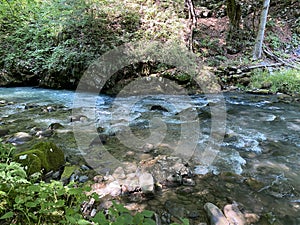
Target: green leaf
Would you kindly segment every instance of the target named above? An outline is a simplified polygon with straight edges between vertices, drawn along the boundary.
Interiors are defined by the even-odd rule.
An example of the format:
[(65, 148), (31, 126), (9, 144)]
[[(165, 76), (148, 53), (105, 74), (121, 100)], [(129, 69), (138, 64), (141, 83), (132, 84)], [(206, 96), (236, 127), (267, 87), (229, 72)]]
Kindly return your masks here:
[(37, 203), (35, 202), (27, 202), (26, 201), (25, 206), (30, 208), (38, 206), (37, 205)]
[(138, 213), (134, 216), (133, 220), (134, 224), (142, 224), (143, 220), (144, 220), (144, 216), (142, 215), (140, 214), (142, 213)]
[(145, 217), (151, 217), (155, 214), (154, 213), (153, 211), (145, 210), (141, 212), (141, 216), (142, 215)]
[(189, 225), (189, 219), (188, 219), (184, 218), (186, 219), (181, 219), (181, 220), (183, 223), (183, 225)]
[(14, 216), (14, 213), (11, 211), (3, 215), (0, 219), (2, 220), (6, 219), (11, 218)]
[(90, 220), (93, 222), (94, 222), (98, 223), (102, 225), (107, 225), (109, 224), (105, 216), (102, 212), (99, 212), (94, 216), (95, 217)]
[(76, 219), (71, 216), (66, 215), (66, 217), (67, 221), (71, 224), (77, 224), (77, 223)]
[(89, 225), (92, 223), (86, 220), (82, 219), (78, 221), (78, 225)]
[(123, 213), (129, 213), (129, 210), (128, 209), (124, 207), (125, 206), (121, 204), (117, 204), (117, 203), (113, 201), (113, 205), (118, 212)]
[[(189, 224), (189, 219), (183, 218), (185, 219), (180, 218), (180, 219), (182, 223), (181, 225), (189, 225), (190, 223)], [(175, 223), (170, 224), (173, 225), (179, 225), (181, 224)]]
[(146, 218), (143, 223), (143, 225), (156, 225), (156, 223), (153, 219), (147, 218)]
[(79, 188), (70, 188), (68, 191), (69, 194), (72, 195), (78, 195), (82, 194), (82, 190)]

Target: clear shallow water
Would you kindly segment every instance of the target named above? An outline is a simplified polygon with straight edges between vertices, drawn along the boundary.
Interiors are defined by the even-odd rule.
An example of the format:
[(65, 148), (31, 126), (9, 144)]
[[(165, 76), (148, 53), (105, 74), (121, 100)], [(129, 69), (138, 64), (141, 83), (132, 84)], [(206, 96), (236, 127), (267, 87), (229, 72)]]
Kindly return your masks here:
[(4, 99), (8, 101), (11, 101), (16, 102), (22, 104), (33, 103), (37, 103), (42, 105), (51, 104), (62, 104), (66, 106), (71, 107), (73, 102), (74, 93), (73, 91), (59, 90), (54, 90), (39, 88), (23, 87), (19, 87), (21, 88), (0, 88), (0, 99)]
[[(191, 144), (195, 146), (193, 155), (189, 159), (195, 167), (195, 172), (200, 174), (211, 173), (218, 174), (224, 171), (229, 171), (246, 176), (250, 176), (265, 184), (258, 192), (262, 193), (266, 192), (266, 201), (275, 201), (274, 206), (279, 211), (281, 206), (293, 217), (298, 221), (300, 212), (300, 102), (288, 103), (283, 103), (277, 100), (276, 96), (259, 96), (243, 94), (224, 94), (224, 96), (153, 96), (136, 96), (116, 99), (108, 96), (97, 96), (87, 93), (78, 94), (71, 91), (28, 88), (0, 88), (0, 99), (16, 102), (17, 105), (1, 107), (1, 117), (21, 111), (26, 103), (35, 103), (40, 105), (55, 104), (61, 104), (70, 108), (74, 107), (83, 108), (82, 112), (92, 120), (94, 127), (104, 127), (107, 133), (112, 133), (122, 129), (126, 126), (141, 132), (140, 138), (148, 140), (148, 136), (161, 124), (151, 123), (154, 118), (158, 118), (162, 125), (166, 125), (165, 136), (161, 142), (175, 148), (180, 145), (185, 152), (185, 145), (180, 144), (181, 142)], [(211, 117), (210, 114), (213, 107), (218, 107), (218, 103), (223, 101), (226, 105), (225, 109), (226, 119), (225, 136), (221, 142), (217, 142), (211, 132), (212, 121), (219, 116)], [(218, 153), (212, 163), (203, 160), (203, 152), (209, 147)], [(161, 106), (160, 110), (150, 110), (154, 106)], [(196, 143), (188, 143), (195, 140), (195, 132), (197, 136)], [(197, 127), (191, 125), (197, 123)], [(220, 123), (220, 128), (224, 124)], [(74, 102), (75, 97), (78, 101)]]
[[(154, 118), (158, 118), (170, 128), (166, 132), (173, 132), (173, 136), (177, 138), (182, 134), (182, 125), (190, 120), (188, 116), (195, 117), (200, 126), (198, 130), (190, 131), (199, 133), (198, 144), (195, 150), (195, 155), (198, 156), (197, 151), (202, 151), (205, 145), (209, 145), (214, 141), (211, 134), (211, 124), (214, 119), (209, 116), (211, 109), (220, 101), (224, 101), (226, 104), (225, 114), (226, 118), (226, 133), (223, 142), (217, 146), (219, 153), (223, 159), (227, 157), (227, 163), (231, 163), (233, 172), (242, 173), (246, 164), (254, 160), (245, 157), (249, 154), (253, 158), (263, 155), (265, 151), (272, 151), (267, 143), (272, 142), (275, 148), (283, 148), (275, 151), (281, 151), (283, 156), (285, 151), (291, 153), (285, 156), (287, 166), (298, 168), (300, 163), (295, 162), (300, 153), (294, 150), (288, 151), (285, 149), (296, 149), (300, 148), (300, 107), (299, 103), (292, 103), (288, 104), (277, 102), (274, 96), (258, 96), (239, 94), (226, 94), (222, 96), (206, 97), (208, 96), (166, 96), (162, 95), (152, 96), (140, 96), (124, 97), (116, 99), (108, 96), (97, 96), (87, 93), (76, 93), (72, 91), (60, 90), (52, 90), (39, 88), (21, 87), (19, 88), (0, 88), (0, 99), (16, 102), (22, 108), (29, 103), (35, 103), (40, 105), (55, 104), (61, 104), (67, 107), (84, 107), (88, 108), (87, 113), (91, 112), (96, 126), (104, 127), (107, 131), (124, 126), (132, 126), (140, 124), (144, 124), (144, 128), (151, 128), (150, 124), (150, 120)], [(2, 110), (2, 114), (9, 114), (15, 112), (15, 108), (7, 106), (6, 110)], [(162, 106), (163, 110), (151, 110), (152, 105), (157, 106)], [(297, 165), (289, 165), (291, 161)], [(186, 111), (190, 114), (180, 114)], [(221, 164), (218, 170), (222, 171)], [(200, 165), (202, 168), (207, 165)], [(225, 168), (230, 168), (227, 164)], [(74, 98), (78, 99), (74, 102)]]

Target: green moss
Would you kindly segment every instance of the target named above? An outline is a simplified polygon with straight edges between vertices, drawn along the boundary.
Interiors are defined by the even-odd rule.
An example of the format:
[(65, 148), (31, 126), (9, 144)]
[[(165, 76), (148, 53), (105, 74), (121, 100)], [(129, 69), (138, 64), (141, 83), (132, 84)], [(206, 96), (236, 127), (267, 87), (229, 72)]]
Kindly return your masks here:
[(67, 165), (69, 166), (65, 166), (64, 171), (61, 177), (62, 181), (63, 179), (67, 179), (70, 178), (73, 173), (78, 169), (80, 168), (76, 165)]
[(183, 82), (187, 82), (191, 80), (191, 76), (189, 74), (183, 73), (179, 73), (175, 76), (178, 81)]
[(29, 151), (23, 154), (19, 154), (15, 156), (15, 160), (23, 165), (28, 175), (35, 174), (33, 173), (40, 172), (42, 169), (42, 165), (41, 161), (39, 157), (36, 153), (37, 152), (30, 151), (29, 153)]
[(28, 150), (21, 153), (17, 154), (14, 156), (15, 160), (23, 165), (28, 175), (30, 175), (37, 172), (41, 172), (46, 173), (50, 171), (56, 171), (60, 169), (64, 164), (65, 160), (64, 159), (64, 155), (63, 151), (54, 144), (50, 142), (42, 142), (33, 146), (31, 150)]

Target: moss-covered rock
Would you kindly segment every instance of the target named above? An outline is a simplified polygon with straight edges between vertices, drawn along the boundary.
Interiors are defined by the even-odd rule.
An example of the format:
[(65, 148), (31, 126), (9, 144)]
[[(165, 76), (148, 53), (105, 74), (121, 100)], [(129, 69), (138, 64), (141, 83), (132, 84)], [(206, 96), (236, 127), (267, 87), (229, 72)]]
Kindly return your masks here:
[(63, 166), (65, 162), (64, 158), (64, 154), (62, 150), (55, 145), (54, 143), (50, 142), (40, 142), (32, 147), (32, 149), (19, 153), (14, 156), (15, 160), (23, 165), (28, 175), (38, 172), (46, 173), (50, 171), (57, 171)]
[(64, 171), (61, 176), (61, 180), (64, 181), (68, 180), (70, 178), (72, 174), (76, 172), (76, 170), (78, 170), (81, 168), (77, 165), (66, 165), (64, 169)]

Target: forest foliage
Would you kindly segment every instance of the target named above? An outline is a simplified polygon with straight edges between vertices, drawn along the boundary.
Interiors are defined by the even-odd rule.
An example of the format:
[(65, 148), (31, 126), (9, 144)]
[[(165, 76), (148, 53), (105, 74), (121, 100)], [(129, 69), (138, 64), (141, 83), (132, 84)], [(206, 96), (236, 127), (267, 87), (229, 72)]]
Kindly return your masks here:
[[(125, 43), (143, 39), (155, 40), (172, 39), (178, 39), (176, 29), (180, 30), (183, 26), (178, 15), (182, 15), (182, 1), (167, 1), (159, 6), (152, 4), (152, 1), (129, 0), (129, 4), (121, 1), (73, 0), (48, 0), (44, 1), (38, 0), (19, 0), (13, 1), (7, 0), (0, 3), (0, 56), (0, 66), (3, 70), (3, 74), (12, 75), (24, 84), (28, 83), (32, 85), (43, 84), (57, 88), (64, 88), (76, 83), (80, 78), (83, 72), (91, 62), (110, 49)], [(35, 79), (38, 75), (39, 80)]]
[[(93, 61), (106, 52), (125, 43), (141, 40), (157, 40), (165, 42), (172, 41), (188, 46), (189, 33), (193, 35), (193, 31), (189, 31), (189, 25), (187, 8), (184, 0), (168, 0), (158, 1), (148, 0), (144, 1), (140, 0), (119, 1), (115, 0), (2, 0), (0, 6), (0, 85), (9, 85), (22, 86), (26, 85), (47, 87), (59, 89), (63, 88), (74, 89), (86, 69)], [(257, 28), (257, 22), (262, 5), (262, 1), (245, 0), (241, 1), (229, 0), (218, 1), (214, 0), (205, 1), (201, 0), (193, 0), (196, 9), (208, 8), (215, 17), (227, 17), (231, 25), (226, 32), (228, 32), (225, 48), (219, 46), (222, 41), (207, 36), (203, 38), (198, 36), (200, 26), (194, 29), (195, 43), (199, 43), (194, 48), (194, 52), (202, 58), (210, 54), (214, 57), (208, 64), (214, 66), (227, 59), (226, 51), (241, 52), (243, 48), (253, 47)], [(279, 8), (280, 14), (287, 15), (286, 11), (290, 5), (293, 9), (298, 2), (294, 0), (282, 0), (271, 3), (271, 8)], [(283, 42), (269, 32), (266, 37), (270, 44), (282, 46)], [(268, 29), (277, 29), (278, 25), (277, 20), (272, 20), (273, 16), (271, 16), (267, 25)], [(294, 30), (299, 33), (297, 25), (300, 25), (299, 19), (293, 19)], [(293, 40), (299, 40), (297, 33), (295, 33)], [(299, 45), (299, 41), (294, 42), (294, 46)], [(197, 17), (202, 16), (196, 11)], [(218, 15), (221, 9), (223, 15)], [(253, 27), (247, 26), (253, 23)], [(213, 52), (219, 52), (216, 56)]]

